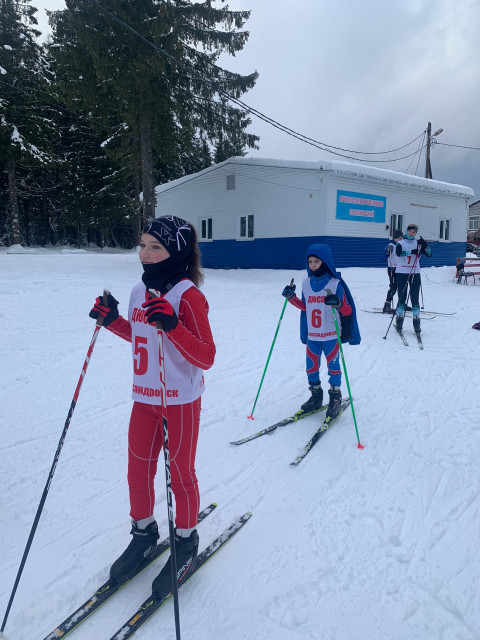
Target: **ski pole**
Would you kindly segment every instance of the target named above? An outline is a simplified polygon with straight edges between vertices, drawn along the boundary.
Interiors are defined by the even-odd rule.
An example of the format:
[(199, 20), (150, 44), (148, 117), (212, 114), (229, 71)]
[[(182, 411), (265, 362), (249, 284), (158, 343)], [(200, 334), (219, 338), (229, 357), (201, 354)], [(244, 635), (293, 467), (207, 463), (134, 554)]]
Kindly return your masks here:
[[(354, 409), (353, 400), (350, 387), (343, 351), (340, 332), (337, 319), (336, 310), (332, 305), (332, 310), (334, 319), (338, 343), (342, 361), (350, 402), (357, 440), (357, 448), (362, 449), (365, 447), (360, 442), (359, 434), (357, 424), (356, 417)], [(329, 295), (333, 292), (329, 289), (326, 290)]]
[[(180, 640), (180, 623), (176, 557), (175, 542), (173, 497), (171, 482), (170, 455), (169, 447), (168, 426), (166, 398), (165, 365), (164, 354), (163, 327), (161, 322), (156, 322), (156, 327), (158, 339), (159, 351), (160, 380), (163, 439), (163, 445), (165, 468), (169, 530), (171, 561), (171, 568), (172, 590), (174, 605), (174, 612), (176, 636), (176, 640)], [(153, 298), (161, 298), (160, 292), (149, 288), (149, 292)]]
[[(271, 347), (268, 356), (266, 363), (257, 393), (251, 413), (247, 418), (252, 420), (254, 419), (253, 415), (257, 402), (267, 369), (280, 326), (282, 321), (288, 300), (286, 297), (277, 326)], [(294, 281), (293, 277), (289, 286), (293, 286)]]
[[(26, 545), (16, 577), (0, 630), (0, 633), (3, 634), (9, 614), (17, 589), (33, 540), (49, 490), (66, 436), (79, 395), (80, 391), (88, 366), (98, 334), (103, 324), (104, 318), (99, 315), (93, 334), (76, 388), (73, 397), (62, 433), (57, 448), (49, 474), (41, 498)], [(103, 298), (104, 305), (108, 305), (108, 291), (104, 289)]]

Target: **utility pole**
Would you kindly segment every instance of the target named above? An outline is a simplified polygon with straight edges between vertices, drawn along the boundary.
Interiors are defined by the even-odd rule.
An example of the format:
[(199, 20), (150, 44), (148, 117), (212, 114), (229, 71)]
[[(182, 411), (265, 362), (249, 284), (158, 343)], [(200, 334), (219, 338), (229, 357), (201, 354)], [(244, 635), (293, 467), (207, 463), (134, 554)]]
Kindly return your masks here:
[(433, 143), (437, 141), (432, 139), (434, 138), (443, 132), (442, 128), (438, 129), (432, 136), (431, 131), (431, 124), (432, 123), (428, 122), (427, 127), (427, 133), (426, 154), (425, 177), (431, 179), (433, 178), (432, 173), (430, 158), (430, 150)]
[(426, 154), (425, 177), (431, 179), (432, 175), (430, 158), (431, 136), (431, 124), (432, 123), (428, 122), (427, 129), (427, 133)]

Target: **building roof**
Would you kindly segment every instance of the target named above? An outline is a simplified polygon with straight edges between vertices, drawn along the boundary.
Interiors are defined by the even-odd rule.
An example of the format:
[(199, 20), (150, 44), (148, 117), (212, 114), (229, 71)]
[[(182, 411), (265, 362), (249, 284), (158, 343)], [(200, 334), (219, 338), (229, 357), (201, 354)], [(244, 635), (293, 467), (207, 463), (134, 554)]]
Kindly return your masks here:
[(156, 187), (156, 193), (159, 194), (191, 181), (195, 180), (212, 172), (229, 165), (246, 166), (256, 166), (276, 168), (288, 168), (320, 171), (372, 179), (394, 183), (424, 187), (426, 189), (471, 197), (475, 195), (473, 190), (469, 187), (420, 177), (395, 171), (365, 165), (333, 160), (305, 161), (278, 159), (268, 159), (252, 157), (233, 157), (203, 170), (163, 184)]

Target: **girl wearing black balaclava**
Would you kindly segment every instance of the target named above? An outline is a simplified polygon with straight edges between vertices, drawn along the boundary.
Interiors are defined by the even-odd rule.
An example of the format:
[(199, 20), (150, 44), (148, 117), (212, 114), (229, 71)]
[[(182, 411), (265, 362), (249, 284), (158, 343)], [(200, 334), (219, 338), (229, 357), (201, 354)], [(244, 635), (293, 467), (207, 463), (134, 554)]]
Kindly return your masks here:
[[(90, 314), (92, 318), (104, 317), (103, 325), (117, 335), (132, 343), (133, 369), (133, 403), (128, 436), (128, 477), (132, 539), (126, 550), (113, 564), (110, 571), (111, 578), (119, 582), (132, 576), (157, 543), (159, 536), (158, 527), (153, 514), (155, 501), (154, 482), (158, 458), (163, 445), (162, 404), (166, 404), (169, 440), (171, 481), (176, 507), (175, 544), (177, 567), (185, 569), (178, 579), (179, 584), (186, 580), (195, 566), (198, 547), (197, 525), (200, 499), (195, 469), (195, 457), (199, 429), (201, 398), (204, 388), (204, 371), (212, 366), (216, 353), (208, 318), (208, 303), (198, 288), (203, 280), (200, 264), (200, 253), (194, 227), (184, 220), (174, 216), (163, 216), (147, 224), (142, 231), (139, 256), (143, 267), (142, 281), (135, 285), (131, 293), (127, 320), (118, 314), (118, 301), (109, 293), (107, 306), (99, 296)], [(162, 400), (156, 322), (161, 322), (165, 334), (164, 347), (166, 398)], [(151, 587), (158, 598), (171, 591), (171, 571), (169, 559)], [(149, 292), (152, 288), (162, 296), (152, 298)]]

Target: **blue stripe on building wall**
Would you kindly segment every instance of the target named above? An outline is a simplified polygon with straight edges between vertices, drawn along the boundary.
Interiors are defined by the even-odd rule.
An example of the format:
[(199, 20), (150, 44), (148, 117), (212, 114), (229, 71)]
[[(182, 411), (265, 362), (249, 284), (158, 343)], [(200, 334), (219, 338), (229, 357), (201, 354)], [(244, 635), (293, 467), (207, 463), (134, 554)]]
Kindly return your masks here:
[[(313, 243), (327, 243), (332, 251), (336, 267), (387, 267), (384, 258), (384, 251), (389, 239), (327, 236), (312, 236), (305, 237), (256, 239), (251, 241), (219, 240), (211, 242), (200, 242), (203, 266), (207, 268), (234, 268), (301, 269), (305, 268), (306, 249)], [(456, 258), (465, 255), (465, 242), (440, 243), (435, 242), (430, 244), (432, 251), (432, 258), (422, 258), (422, 266), (456, 266)]]

